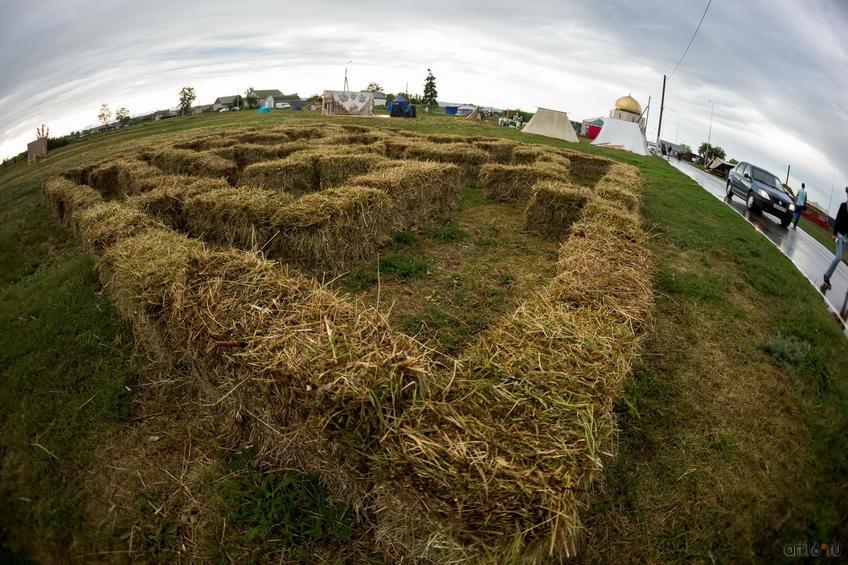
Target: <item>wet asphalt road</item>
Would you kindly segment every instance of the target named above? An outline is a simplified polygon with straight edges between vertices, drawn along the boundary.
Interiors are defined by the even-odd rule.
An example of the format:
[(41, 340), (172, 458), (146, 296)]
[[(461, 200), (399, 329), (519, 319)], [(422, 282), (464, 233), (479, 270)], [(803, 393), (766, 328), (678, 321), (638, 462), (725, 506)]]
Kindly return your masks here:
[(725, 191), (726, 181), (704, 172), (685, 162), (670, 160), (670, 164), (694, 180), (712, 195), (721, 200), (751, 223), (757, 231), (766, 237), (779, 248), (822, 294), (830, 309), (842, 320), (844, 330), (848, 333), (845, 323), (848, 319), (848, 265), (842, 261), (831, 278), (832, 288), (825, 293), (821, 287), (823, 274), (833, 258), (832, 253), (802, 229), (784, 228), (780, 225), (779, 220), (767, 213), (760, 214), (752, 214), (748, 212), (742, 199), (735, 195), (729, 203), (726, 198)]

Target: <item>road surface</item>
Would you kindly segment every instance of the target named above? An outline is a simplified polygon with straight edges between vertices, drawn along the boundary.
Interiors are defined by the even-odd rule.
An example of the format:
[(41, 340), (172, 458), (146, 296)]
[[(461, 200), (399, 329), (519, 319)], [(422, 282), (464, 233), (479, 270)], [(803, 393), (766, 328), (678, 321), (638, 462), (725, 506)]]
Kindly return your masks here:
[(784, 228), (780, 225), (779, 220), (767, 213), (759, 214), (752, 214), (747, 211), (745, 204), (737, 195), (728, 203), (726, 196), (726, 181), (705, 172), (685, 162), (671, 159), (669, 163), (694, 180), (712, 195), (721, 200), (751, 223), (755, 229), (767, 238), (779, 248), (822, 294), (829, 308), (842, 320), (844, 330), (848, 333), (848, 327), (845, 323), (848, 319), (848, 266), (843, 260), (831, 278), (832, 289), (825, 291), (821, 286), (823, 282), (823, 274), (833, 258), (832, 253), (802, 229)]

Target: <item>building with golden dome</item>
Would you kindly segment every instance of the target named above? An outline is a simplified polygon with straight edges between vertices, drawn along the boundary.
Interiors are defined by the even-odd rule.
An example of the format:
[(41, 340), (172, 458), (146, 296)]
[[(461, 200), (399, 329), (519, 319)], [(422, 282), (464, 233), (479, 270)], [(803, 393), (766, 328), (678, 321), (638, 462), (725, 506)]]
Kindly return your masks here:
[(629, 95), (616, 99), (615, 105), (609, 116), (611, 118), (617, 119), (630, 122), (637, 123), (644, 134), (646, 127), (646, 121), (642, 114), (642, 108), (639, 102)]

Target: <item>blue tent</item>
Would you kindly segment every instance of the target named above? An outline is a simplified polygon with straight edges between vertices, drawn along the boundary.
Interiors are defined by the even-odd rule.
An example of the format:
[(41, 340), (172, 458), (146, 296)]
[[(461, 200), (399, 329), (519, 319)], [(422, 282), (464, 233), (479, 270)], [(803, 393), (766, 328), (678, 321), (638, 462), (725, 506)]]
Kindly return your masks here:
[(272, 110), (268, 107), (262, 107), (258, 109), (257, 108), (257, 113), (268, 113)]
[(389, 113), (391, 114), (394, 107), (397, 104), (400, 108), (400, 113), (404, 114), (408, 111), (410, 104), (408, 100), (402, 95), (399, 95), (385, 105)]

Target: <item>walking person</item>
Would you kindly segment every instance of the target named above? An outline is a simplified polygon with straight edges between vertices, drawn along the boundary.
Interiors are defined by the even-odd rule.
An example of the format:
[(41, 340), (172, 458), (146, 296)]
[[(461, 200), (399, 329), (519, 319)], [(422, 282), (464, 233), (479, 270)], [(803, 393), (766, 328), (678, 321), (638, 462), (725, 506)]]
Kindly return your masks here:
[(805, 188), (805, 183), (802, 183), (795, 200), (795, 212), (793, 220), (793, 227), (797, 229), (797, 225), (802, 212), (806, 207), (807, 194)]
[(848, 244), (848, 186), (845, 187), (846, 195), (846, 200), (840, 206), (834, 224), (834, 234), (833, 238), (836, 243), (836, 252), (833, 260), (824, 275), (824, 287), (827, 289), (831, 288), (831, 284), (830, 279), (842, 259), (843, 255)]

